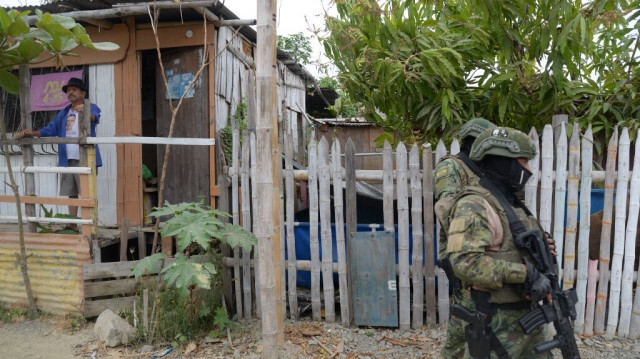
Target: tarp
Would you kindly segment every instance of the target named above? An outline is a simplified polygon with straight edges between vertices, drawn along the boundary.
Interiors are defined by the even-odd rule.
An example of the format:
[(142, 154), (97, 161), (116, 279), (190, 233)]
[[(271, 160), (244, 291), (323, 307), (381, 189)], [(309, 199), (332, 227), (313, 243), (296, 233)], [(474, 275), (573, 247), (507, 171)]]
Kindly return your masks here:
[[(310, 243), (310, 227), (309, 223), (298, 223), (294, 228), (295, 244), (296, 260), (311, 260)], [(297, 270), (297, 285), (303, 287), (311, 287), (311, 276), (309, 271)], [(335, 224), (332, 224), (331, 228), (332, 238), (332, 252), (333, 262), (337, 263), (337, 248)], [(398, 231), (396, 224), (395, 229), (395, 263), (398, 264)], [(369, 224), (360, 224), (356, 227), (358, 232), (370, 232), (372, 229)], [(411, 225), (409, 231), (409, 262), (412, 263), (412, 252)], [(320, 225), (317, 226), (318, 238), (320, 250), (320, 260), (322, 257), (322, 248), (320, 236)], [(346, 241), (349, 240), (345, 227), (345, 253), (347, 252)], [(434, 239), (434, 261), (437, 254), (436, 251), (435, 236)], [(377, 231), (382, 231), (384, 227), (382, 224), (378, 224)], [(337, 273), (334, 273), (334, 282), (337, 282), (338, 278)], [(287, 249), (287, 259), (288, 257), (288, 247)], [(424, 247), (423, 249), (423, 259), (424, 257)]]

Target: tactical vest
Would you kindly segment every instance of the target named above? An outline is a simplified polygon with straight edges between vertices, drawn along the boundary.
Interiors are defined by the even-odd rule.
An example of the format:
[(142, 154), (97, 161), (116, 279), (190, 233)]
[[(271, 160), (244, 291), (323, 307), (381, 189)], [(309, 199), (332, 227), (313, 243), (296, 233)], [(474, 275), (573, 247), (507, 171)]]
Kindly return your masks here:
[[(487, 251), (485, 253), (495, 259), (524, 264), (527, 261), (532, 261), (532, 259), (526, 251), (521, 249), (516, 246), (509, 224), (506, 212), (496, 198), (486, 188), (479, 186), (467, 186), (465, 190), (455, 196), (444, 198), (437, 202), (434, 207), (435, 213), (444, 228), (448, 228), (451, 220), (451, 211), (460, 198), (469, 195), (478, 195), (487, 201), (498, 215), (502, 226), (503, 234), (502, 243), (500, 247), (497, 251)], [(527, 300), (521, 286), (517, 284), (504, 284), (502, 288), (490, 290), (490, 294), (489, 302), (499, 304), (519, 302)], [(515, 213), (527, 229), (540, 229), (537, 220), (532, 216), (527, 216), (524, 210), (520, 208), (514, 208)], [(470, 287), (470, 283), (463, 283), (463, 287)], [(441, 243), (446, 242), (441, 239)]]

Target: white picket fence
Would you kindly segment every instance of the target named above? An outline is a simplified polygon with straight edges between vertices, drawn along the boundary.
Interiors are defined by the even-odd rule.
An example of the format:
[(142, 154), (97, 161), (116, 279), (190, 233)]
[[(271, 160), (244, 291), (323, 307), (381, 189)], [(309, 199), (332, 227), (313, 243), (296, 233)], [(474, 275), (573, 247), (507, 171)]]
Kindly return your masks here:
[[(353, 202), (349, 197), (356, 180), (382, 184), (385, 229), (394, 230), (393, 200), (397, 199), (398, 239), (398, 279), (399, 325), (402, 330), (447, 322), (449, 317), (448, 280), (434, 262), (434, 249), (433, 176), (434, 164), (448, 152), (441, 140), (433, 152), (429, 145), (407, 149), (402, 143), (394, 151), (388, 143), (383, 147), (383, 170), (359, 170), (352, 167), (354, 152), (352, 140), (347, 141), (344, 155), (339, 142), (335, 141), (330, 145), (326, 138), (308, 144), (308, 170), (294, 170), (292, 165), (293, 147), (289, 136), (285, 135), (285, 162), (281, 208), (287, 214), (281, 217), (281, 249), (286, 235), (289, 258), (283, 265), (289, 272), (282, 271), (282, 288), (289, 288), (289, 293), (282, 293), (282, 304), (285, 309), (287, 298), (290, 318), (298, 318), (300, 310), (296, 290), (296, 269), (311, 271), (311, 309), (314, 320), (336, 321), (333, 273), (338, 272), (338, 292), (340, 296), (340, 318), (345, 325), (350, 321), (349, 283), (346, 274), (346, 232), (337, 230), (338, 258), (332, 258), (330, 220), (334, 212), (336, 228), (344, 228), (345, 218), (349, 229), (349, 218), (355, 218)], [(588, 335), (594, 333), (636, 338), (640, 337), (640, 295), (637, 288), (633, 302), (635, 242), (640, 204), (640, 141), (636, 142), (635, 156), (629, 183), (630, 164), (629, 160), (630, 144), (628, 129), (623, 129), (618, 140), (617, 130), (609, 142), (607, 171), (592, 171), (593, 143), (591, 127), (582, 135), (574, 123), (571, 138), (567, 139), (566, 129), (561, 125), (559, 139), (555, 147), (552, 125), (544, 127), (537, 157), (530, 162), (535, 174), (527, 185), (525, 203), (538, 218), (544, 229), (556, 239), (561, 281), (564, 288), (576, 287), (579, 299), (574, 331)], [(310, 230), (310, 261), (296, 260), (295, 251), (293, 206), (296, 181), (308, 183), (310, 228), (321, 228), (319, 239), (316, 231)], [(235, 268), (236, 308), (241, 316), (250, 318), (252, 305), (252, 264), (248, 253), (237, 253), (235, 260), (227, 257), (226, 264)], [(599, 269), (596, 261), (589, 262), (588, 257), (592, 184), (605, 182), (605, 196)], [(236, 194), (239, 179), (243, 189), (242, 198), (249, 198), (250, 173), (254, 166), (255, 149), (238, 149), (233, 157), (232, 183)], [(242, 206), (243, 224), (248, 229), (256, 208), (247, 203)], [(616, 211), (613, 256), (609, 254), (614, 190)], [(347, 199), (344, 206), (341, 191), (336, 192), (332, 203), (330, 199), (330, 186), (346, 189)], [(239, 202), (232, 205), (235, 222), (239, 223)], [(537, 145), (540, 137), (533, 128), (529, 135)], [(450, 153), (459, 152), (458, 141), (454, 139)], [(245, 137), (242, 144), (254, 144), (252, 135)], [(410, 266), (409, 243), (413, 248)], [(260, 300), (257, 288), (255, 295), (257, 304)]]

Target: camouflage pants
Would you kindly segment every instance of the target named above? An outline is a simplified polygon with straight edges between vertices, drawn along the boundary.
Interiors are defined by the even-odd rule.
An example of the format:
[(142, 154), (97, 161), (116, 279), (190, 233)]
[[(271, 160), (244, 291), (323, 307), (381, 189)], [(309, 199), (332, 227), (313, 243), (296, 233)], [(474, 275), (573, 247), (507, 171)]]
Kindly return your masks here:
[[(538, 358), (552, 358), (551, 353), (536, 354), (534, 350), (535, 346), (545, 341), (544, 330), (545, 326), (542, 326), (534, 331), (531, 335), (526, 335), (517, 321), (531, 310), (527, 309), (517, 310), (505, 310), (499, 309), (492, 318), (490, 325), (493, 331), (511, 358), (515, 359)], [(452, 316), (449, 324), (445, 346), (441, 353), (441, 358), (472, 358), (468, 352), (464, 335), (465, 322)], [(464, 293), (454, 293), (454, 300), (460, 300), (458, 303), (470, 309), (476, 310), (467, 290), (465, 297)], [(497, 358), (497, 355), (492, 350), (490, 358)]]
[[(464, 332), (464, 327), (466, 326), (466, 322), (454, 316), (450, 316), (447, 330), (447, 334), (445, 344), (441, 352), (441, 358), (445, 359), (454, 358), (463, 358), (466, 347), (466, 342)], [(474, 308), (475, 306), (470, 296), (470, 292), (465, 289), (458, 289), (453, 291), (452, 296), (453, 302), (461, 305), (467, 308)]]

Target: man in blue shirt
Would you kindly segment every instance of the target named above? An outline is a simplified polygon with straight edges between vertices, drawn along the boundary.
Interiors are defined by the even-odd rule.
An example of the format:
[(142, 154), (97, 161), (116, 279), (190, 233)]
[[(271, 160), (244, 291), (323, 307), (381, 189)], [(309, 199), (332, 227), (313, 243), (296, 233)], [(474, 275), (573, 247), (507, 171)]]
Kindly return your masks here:
[[(83, 112), (84, 108), (84, 100), (87, 95), (87, 89), (83, 81), (78, 78), (70, 78), (69, 82), (62, 88), (71, 104), (59, 111), (53, 121), (49, 122), (47, 126), (38, 131), (26, 130), (16, 134), (15, 138), (30, 137), (79, 137), (79, 127), (78, 114)], [(79, 145), (75, 144), (60, 144), (58, 147), (58, 166), (63, 167), (76, 167), (80, 166)], [(79, 174), (61, 174), (60, 183), (60, 195), (72, 198), (78, 198), (79, 190)], [(91, 127), (90, 131), (92, 138), (96, 136), (96, 126), (99, 122), (101, 109), (96, 105), (91, 103), (90, 115), (91, 119)], [(101, 156), (98, 148), (96, 145), (96, 167), (102, 166)], [(69, 206), (69, 214), (76, 217), (79, 209), (75, 206)], [(73, 230), (78, 227), (72, 226)]]

